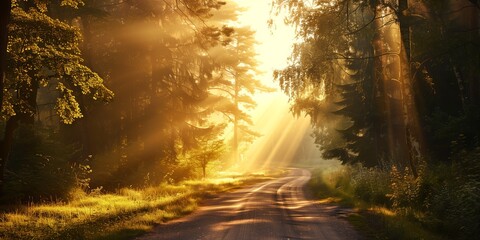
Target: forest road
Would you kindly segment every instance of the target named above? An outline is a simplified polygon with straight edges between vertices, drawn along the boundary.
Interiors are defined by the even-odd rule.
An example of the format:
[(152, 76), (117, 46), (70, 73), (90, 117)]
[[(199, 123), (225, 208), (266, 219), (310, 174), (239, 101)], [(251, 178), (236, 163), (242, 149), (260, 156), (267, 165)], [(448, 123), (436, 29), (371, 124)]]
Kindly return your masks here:
[(135, 239), (142, 240), (164, 239), (179, 240), (201, 239), (210, 240), (239, 240), (272, 239), (326, 239), (330, 240), (345, 239), (361, 239), (360, 235), (340, 216), (346, 212), (342, 208), (331, 205), (318, 204), (306, 198), (305, 185), (311, 177), (310, 171), (303, 169), (291, 169), (287, 176), (261, 183), (205, 201), (193, 214), (158, 226), (152, 232)]

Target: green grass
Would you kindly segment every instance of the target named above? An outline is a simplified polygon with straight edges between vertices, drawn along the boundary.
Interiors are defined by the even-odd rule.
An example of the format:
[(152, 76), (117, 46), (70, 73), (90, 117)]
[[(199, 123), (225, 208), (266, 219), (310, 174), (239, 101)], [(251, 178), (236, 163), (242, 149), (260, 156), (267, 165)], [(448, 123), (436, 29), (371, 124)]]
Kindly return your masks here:
[[(320, 169), (314, 170), (309, 185), (315, 198), (321, 203), (338, 204), (344, 207), (353, 208), (355, 211), (347, 217), (348, 221), (367, 239), (396, 239), (400, 240), (415, 239), (433, 240), (448, 239), (428, 230), (424, 227), (422, 222), (418, 221), (421, 216), (409, 216), (401, 214), (382, 204), (375, 204), (363, 200), (359, 197), (352, 184), (351, 172), (345, 171), (341, 168), (336, 171), (331, 171), (326, 173)], [(376, 179), (379, 183), (386, 179)]]
[(158, 186), (141, 189), (135, 189), (123, 188), (112, 194), (86, 194), (81, 191), (77, 191), (70, 202), (59, 202), (10, 207), (2, 211), (0, 217), (0, 239), (112, 239), (128, 239), (149, 231), (157, 224), (186, 215), (196, 209), (200, 201), (209, 198), (219, 193), (235, 189), (245, 185), (271, 179), (270, 175), (262, 174), (247, 175), (209, 179), (201, 181), (186, 181), (176, 185), (165, 184)]

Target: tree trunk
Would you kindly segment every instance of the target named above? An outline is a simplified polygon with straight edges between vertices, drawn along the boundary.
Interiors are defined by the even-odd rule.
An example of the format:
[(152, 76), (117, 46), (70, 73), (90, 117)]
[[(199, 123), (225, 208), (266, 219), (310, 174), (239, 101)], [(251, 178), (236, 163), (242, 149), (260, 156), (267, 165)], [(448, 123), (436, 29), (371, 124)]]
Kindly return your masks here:
[(238, 138), (239, 138), (238, 133), (238, 125), (239, 105), (238, 101), (239, 89), (239, 85), (236, 74), (235, 76), (234, 97), (235, 112), (233, 117), (234, 117), (233, 127), (234, 129), (233, 144), (234, 164), (239, 164), (239, 156), (238, 147), (239, 143)]
[(446, 23), (443, 27), (444, 29), (442, 32), (444, 36), (449, 36), (445, 29), (455, 29), (455, 31), (466, 33), (464, 40), (467, 40), (465, 47), (466, 54), (465, 59), (469, 59), (468, 62), (458, 63), (455, 64), (450, 56), (449, 60), (460, 90), (460, 95), (465, 111), (465, 105), (472, 105), (476, 107), (480, 105), (480, 70), (478, 67), (480, 63), (480, 56), (478, 53), (478, 46), (475, 44), (468, 44), (468, 42), (473, 43), (478, 43), (480, 36), (480, 9), (478, 3), (474, 3), (473, 1), (461, 0), (449, 0), (447, 6), (446, 12), (449, 12), (446, 18)]
[(0, 197), (4, 197), (4, 186), (5, 174), (6, 164), (9, 157), (14, 140), (14, 133), (17, 128), (18, 128), (19, 124), (20, 117), (17, 115), (9, 118), (6, 123), (4, 135), (3, 139), (0, 142)]
[[(412, 57), (411, 39), (412, 37), (411, 23), (407, 20), (409, 16), (402, 15), (397, 17), (399, 18), (401, 41), (401, 46), (399, 56), (402, 87), (403, 109), (405, 116), (405, 127), (404, 131), (407, 147), (406, 159), (411, 173), (415, 178), (419, 174), (417, 169), (420, 162), (425, 160), (426, 154), (426, 148), (423, 136), (423, 132), (418, 114), (417, 106), (415, 100), (415, 93), (413, 87), (413, 77), (411, 73), (410, 65)], [(410, 9), (409, 0), (399, 0), (399, 12), (404, 13), (414, 11)]]
[[(5, 81), (7, 62), (6, 60), (7, 56), (8, 34), (8, 25), (10, 20), (12, 3), (11, 0), (2, 0), (0, 3), (0, 111), (3, 107), (3, 101)], [(12, 121), (8, 120), (5, 130), (5, 135), (4, 139), (0, 143), (0, 197), (4, 195), (4, 177), (5, 167), (8, 157), (9, 151), (6, 150), (10, 148), (13, 141), (13, 131), (15, 127), (16, 121)], [(8, 134), (12, 136), (7, 138)]]
[[(31, 110), (30, 114), (29, 112), (25, 113), (18, 111), (16, 115), (12, 116), (7, 120), (4, 133), (4, 137), (0, 142), (0, 196), (4, 196), (4, 189), (5, 171), (7, 163), (8, 163), (12, 147), (14, 143), (14, 136), (15, 132), (19, 126), (20, 122), (33, 125), (34, 121), (34, 115), (36, 112), (36, 101), (38, 92), (39, 84), (37, 81), (32, 78), (31, 85), (18, 90), (22, 101), (27, 103)], [(34, 76), (34, 74), (30, 72), (29, 76)]]
[[(81, 141), (82, 149), (82, 159), (86, 159), (89, 155), (93, 155), (98, 152), (97, 148), (98, 144), (94, 144), (94, 138), (93, 136), (91, 115), (92, 113), (87, 110), (88, 100), (85, 95), (81, 94), (78, 98), (80, 105), (81, 110), (83, 114), (83, 118), (77, 120), (78, 122), (78, 126), (75, 130), (80, 130)], [(82, 17), (80, 20), (82, 27), (82, 38), (83, 36), (82, 54), (85, 64), (92, 69), (92, 58), (92, 51), (90, 45), (92, 32), (91, 31), (91, 20), (87, 17)]]
[[(1, 0), (0, 3), (0, 91), (0, 110), (3, 106), (3, 93), (6, 70), (7, 47), (8, 43), (8, 25), (10, 20), (12, 3), (11, 0)], [(2, 166), (3, 159), (0, 159), (0, 168), (4, 166)]]
[[(411, 58), (411, 29), (409, 25), (405, 24), (404, 25), (402, 21), (400, 21), (400, 25), (401, 35), (403, 45), (407, 60), (410, 62)], [(409, 0), (399, 0), (398, 4), (399, 10), (398, 12), (403, 13), (408, 12), (409, 6)], [(400, 17), (404, 17), (406, 16), (402, 16)]]
[[(408, 168), (412, 170), (414, 175), (416, 175), (415, 166), (411, 160), (410, 136), (417, 131), (410, 131), (408, 127), (411, 120), (416, 118), (416, 114), (413, 101), (406, 50), (410, 51), (409, 47), (405, 47), (405, 43), (402, 44), (404, 37), (408, 43), (410, 38), (409, 34), (410, 30), (406, 27), (406, 36), (403, 36), (401, 26), (398, 21), (399, 17), (392, 8), (381, 4), (376, 4), (373, 9), (378, 17), (374, 22), (376, 30), (376, 36), (374, 40), (374, 53), (376, 57), (375, 68), (376, 70), (377, 98), (384, 123), (384, 127), (382, 131), (386, 139), (386, 146), (385, 157), (387, 161), (386, 166), (394, 164), (400, 170)], [(400, 0), (404, 5), (408, 3), (404, 0)]]

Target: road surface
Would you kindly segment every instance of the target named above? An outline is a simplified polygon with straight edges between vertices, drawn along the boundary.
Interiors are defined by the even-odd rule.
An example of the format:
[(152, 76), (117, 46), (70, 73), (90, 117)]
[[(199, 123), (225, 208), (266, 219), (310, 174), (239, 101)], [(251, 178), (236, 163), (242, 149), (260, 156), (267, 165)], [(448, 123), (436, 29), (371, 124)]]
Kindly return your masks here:
[(345, 239), (360, 239), (360, 237), (345, 220), (339, 217), (344, 209), (330, 205), (321, 205), (305, 198), (304, 187), (310, 178), (310, 172), (303, 169), (292, 169), (288, 176), (257, 184), (207, 201), (197, 211), (190, 215), (158, 226), (152, 232), (138, 238), (138, 240), (168, 239), (175, 240), (188, 240), (192, 239), (219, 240), (290, 239), (324, 239), (328, 240)]

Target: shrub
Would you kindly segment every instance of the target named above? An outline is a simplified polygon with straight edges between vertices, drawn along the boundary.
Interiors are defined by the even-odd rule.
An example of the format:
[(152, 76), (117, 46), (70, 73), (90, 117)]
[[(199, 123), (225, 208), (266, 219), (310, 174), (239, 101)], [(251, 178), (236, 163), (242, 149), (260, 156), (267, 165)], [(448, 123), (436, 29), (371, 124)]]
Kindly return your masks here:
[(389, 200), (387, 196), (390, 191), (389, 186), (389, 174), (377, 168), (368, 168), (357, 166), (355, 171), (353, 175), (353, 183), (355, 196), (367, 202), (375, 204), (388, 205), (390, 204)]
[(390, 172), (391, 191), (391, 195), (392, 205), (397, 211), (406, 209), (415, 208), (418, 204), (419, 195), (422, 181), (421, 182), (422, 176), (414, 177), (409, 170), (407, 166), (403, 172), (398, 171), (398, 170), (394, 165)]
[[(423, 226), (447, 236), (450, 239), (476, 239), (480, 234), (480, 148), (476, 148), (470, 151), (461, 150), (455, 157), (451, 164), (433, 162), (419, 166), (418, 171), (418, 176), (414, 177), (407, 168), (402, 171), (393, 166), (389, 172), (376, 168), (366, 168), (359, 165), (346, 165), (334, 172), (322, 175), (321, 171), (315, 171), (309, 185), (323, 197), (333, 194), (354, 203), (358, 199), (375, 206), (386, 206), (393, 210), (401, 221), (419, 223)], [(409, 227), (400, 226), (390, 226), (390, 230), (395, 229), (404, 230)]]
[(425, 208), (428, 215), (432, 218), (437, 219), (442, 222), (441, 226), (437, 226), (445, 232), (458, 239), (473, 239), (480, 235), (480, 148), (478, 148), (470, 152), (463, 152), (455, 157), (456, 159), (452, 165), (444, 165), (432, 166), (428, 178), (424, 181), (423, 186), (429, 193), (425, 200)]
[[(387, 196), (390, 192), (390, 185), (389, 187), (390, 179), (389, 174), (377, 168), (367, 168), (359, 164), (355, 165), (347, 165), (343, 166), (338, 170), (323, 176), (328, 184), (333, 188), (345, 194), (370, 203), (386, 205), (390, 205), (390, 201)], [(315, 178), (321, 175), (317, 173), (314, 173)], [(313, 179), (314, 182), (320, 182), (321, 180), (317, 179)]]
[(69, 163), (70, 155), (73, 151), (73, 147), (62, 144), (58, 137), (52, 129), (48, 129), (38, 126), (35, 128), (27, 125), (19, 128), (9, 161), (6, 168), (5, 190), (9, 199), (3, 199), (8, 202), (19, 201), (36, 201), (54, 198), (67, 199), (71, 189), (75, 186), (76, 182), (75, 175)]

